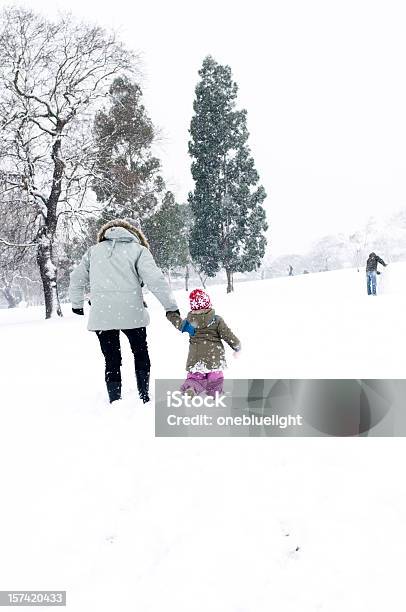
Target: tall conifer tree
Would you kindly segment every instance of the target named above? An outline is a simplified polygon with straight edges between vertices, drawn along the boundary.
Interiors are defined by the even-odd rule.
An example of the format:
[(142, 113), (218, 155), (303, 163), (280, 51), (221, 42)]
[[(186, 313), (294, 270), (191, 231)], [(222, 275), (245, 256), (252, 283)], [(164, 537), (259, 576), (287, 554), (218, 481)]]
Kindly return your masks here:
[(190, 251), (193, 259), (208, 276), (213, 276), (223, 268), (227, 274), (227, 292), (233, 291), (233, 273), (251, 271), (258, 268), (265, 253), (267, 225), (265, 211), (262, 204), (266, 197), (266, 193), (259, 179), (248, 144), (247, 115), (246, 110), (236, 110), (238, 87), (232, 78), (231, 67), (218, 64), (210, 55), (204, 61), (199, 73), (201, 80), (197, 86), (190, 132), (189, 152), (192, 158), (192, 175), (195, 182), (195, 190), (189, 194), (189, 201), (194, 220), (190, 238)]
[(150, 152), (155, 138), (155, 130), (142, 102), (142, 92), (138, 84), (131, 81), (126, 77), (117, 77), (113, 82), (109, 91), (110, 108), (101, 110), (96, 116), (94, 123), (94, 129), (97, 148), (97, 160), (93, 185), (98, 200), (106, 203), (103, 212), (104, 218), (129, 217), (140, 223), (155, 211), (164, 192), (165, 185), (160, 173), (161, 165), (159, 160)]

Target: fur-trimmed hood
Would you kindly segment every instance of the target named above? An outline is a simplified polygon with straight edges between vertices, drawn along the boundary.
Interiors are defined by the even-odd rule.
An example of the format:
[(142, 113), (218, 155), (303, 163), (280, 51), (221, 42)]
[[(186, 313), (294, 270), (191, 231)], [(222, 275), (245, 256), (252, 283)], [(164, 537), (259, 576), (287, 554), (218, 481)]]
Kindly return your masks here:
[(107, 239), (106, 234), (107, 230), (114, 228), (122, 228), (124, 229), (137, 238), (141, 245), (149, 249), (149, 245), (146, 238), (142, 232), (134, 226), (127, 221), (123, 219), (115, 219), (108, 222), (101, 227), (98, 233), (97, 238), (98, 243), (103, 241)]

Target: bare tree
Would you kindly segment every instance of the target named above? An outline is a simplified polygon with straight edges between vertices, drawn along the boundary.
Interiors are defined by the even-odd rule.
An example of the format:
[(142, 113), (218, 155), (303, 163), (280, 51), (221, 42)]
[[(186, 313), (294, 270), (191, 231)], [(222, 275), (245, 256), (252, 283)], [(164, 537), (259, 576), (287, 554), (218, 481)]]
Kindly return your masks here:
[(28, 10), (14, 7), (5, 10), (1, 15), (0, 48), (0, 64), (2, 68), (0, 79), (0, 170), (5, 178), (7, 190), (25, 190), (27, 204), (34, 218), (31, 223), (32, 237), (28, 243), (15, 243), (0, 229), (0, 243), (19, 249), (35, 248), (45, 299), (46, 318), (61, 314), (57, 285), (57, 263), (55, 255), (55, 242), (60, 215), (73, 216), (84, 208), (87, 189), (94, 177), (94, 148), (89, 127), (95, 112), (116, 74), (135, 71), (135, 57), (121, 46), (115, 37), (98, 27), (76, 22), (71, 16), (64, 16), (54, 23)]
[(0, 291), (2, 296), (6, 301), (9, 308), (15, 307), (20, 300), (27, 296), (27, 278), (31, 278), (33, 284), (37, 282), (35, 271), (36, 266), (31, 247), (34, 233), (32, 229), (34, 217), (30, 208), (27, 204), (27, 195), (25, 190), (7, 188), (9, 182), (18, 181), (18, 177), (9, 174), (5, 176), (0, 174), (0, 224), (3, 233), (7, 235), (8, 241), (0, 239)]

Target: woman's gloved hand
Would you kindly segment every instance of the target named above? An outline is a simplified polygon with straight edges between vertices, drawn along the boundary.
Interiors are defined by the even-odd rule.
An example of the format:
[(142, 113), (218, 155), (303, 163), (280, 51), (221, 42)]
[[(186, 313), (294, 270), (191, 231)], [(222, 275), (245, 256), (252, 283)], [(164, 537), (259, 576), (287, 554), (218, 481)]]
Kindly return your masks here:
[(74, 314), (83, 316), (84, 314), (84, 309), (82, 308), (72, 308), (72, 311)]
[(166, 312), (166, 316), (167, 318), (174, 327), (179, 331), (182, 323), (182, 321), (179, 310), (175, 310), (173, 311), (168, 311)]

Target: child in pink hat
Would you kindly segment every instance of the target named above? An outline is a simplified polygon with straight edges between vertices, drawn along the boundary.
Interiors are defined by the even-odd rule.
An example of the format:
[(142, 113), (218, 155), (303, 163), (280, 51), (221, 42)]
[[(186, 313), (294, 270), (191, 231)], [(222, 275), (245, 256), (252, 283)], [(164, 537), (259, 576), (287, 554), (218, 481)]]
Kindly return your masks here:
[(190, 335), (188, 356), (186, 365), (187, 377), (181, 388), (182, 391), (194, 394), (205, 393), (212, 396), (223, 391), (223, 370), (226, 366), (225, 353), (223, 341), (227, 343), (236, 353), (242, 348), (239, 340), (226, 324), (221, 316), (215, 314), (209, 295), (201, 289), (194, 289), (189, 296), (191, 310), (184, 321), (177, 312), (167, 313), (167, 317), (177, 329)]

